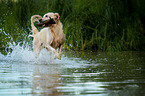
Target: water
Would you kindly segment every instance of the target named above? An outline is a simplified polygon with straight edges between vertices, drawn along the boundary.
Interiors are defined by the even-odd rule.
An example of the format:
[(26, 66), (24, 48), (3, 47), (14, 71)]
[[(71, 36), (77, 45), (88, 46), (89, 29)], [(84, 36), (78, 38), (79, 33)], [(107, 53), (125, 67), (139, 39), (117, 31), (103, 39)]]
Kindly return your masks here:
[(116, 52), (112, 53), (104, 52), (90, 52), (92, 51), (84, 52), (67, 52), (63, 51), (62, 60), (57, 59), (53, 60), (54, 56), (50, 57), (50, 54), (45, 49), (41, 51), (40, 57), (37, 59), (34, 58), (34, 54), (32, 50), (27, 46), (24, 48), (19, 45), (13, 44), (10, 46), (13, 50), (12, 53), (7, 51), (7, 55), (0, 54), (0, 96), (53, 96), (51, 95), (58, 96), (145, 96), (145, 52)]

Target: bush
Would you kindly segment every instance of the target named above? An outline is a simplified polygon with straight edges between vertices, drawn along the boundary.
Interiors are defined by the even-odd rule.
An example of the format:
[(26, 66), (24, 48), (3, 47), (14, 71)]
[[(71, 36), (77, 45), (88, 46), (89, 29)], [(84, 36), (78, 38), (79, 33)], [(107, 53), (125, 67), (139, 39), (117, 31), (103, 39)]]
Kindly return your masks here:
[(143, 4), (144, 0), (133, 0), (129, 1), (115, 0), (109, 1), (111, 0), (24, 0), (16, 1), (18, 0), (13, 1), (9, 0), (8, 1), (0, 0), (0, 16), (1, 14), (0, 21), (0, 32), (1, 38), (0, 47), (5, 47), (7, 44), (7, 42), (20, 42), (24, 40), (31, 41), (28, 37), (29, 32), (28, 27), (30, 27), (30, 17), (35, 14), (43, 15), (48, 12), (58, 12), (60, 15), (60, 19), (64, 26), (63, 29), (66, 37), (66, 41), (63, 48), (70, 50), (92, 50), (111, 51), (134, 50), (145, 50), (144, 44), (145, 37), (144, 26), (145, 22), (142, 21), (145, 15), (140, 11), (145, 9)]

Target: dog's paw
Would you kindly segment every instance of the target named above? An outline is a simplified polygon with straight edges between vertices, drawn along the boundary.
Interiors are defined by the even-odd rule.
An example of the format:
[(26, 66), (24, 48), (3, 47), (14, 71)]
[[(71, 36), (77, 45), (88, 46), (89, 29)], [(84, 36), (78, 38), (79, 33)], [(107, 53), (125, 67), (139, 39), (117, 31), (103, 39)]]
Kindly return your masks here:
[(61, 57), (58, 53), (55, 57), (55, 60), (57, 58), (61, 60)]
[(57, 56), (57, 58), (61, 60), (61, 56), (59, 56), (61, 55)]
[(62, 60), (61, 59), (61, 56), (59, 55), (58, 59)]

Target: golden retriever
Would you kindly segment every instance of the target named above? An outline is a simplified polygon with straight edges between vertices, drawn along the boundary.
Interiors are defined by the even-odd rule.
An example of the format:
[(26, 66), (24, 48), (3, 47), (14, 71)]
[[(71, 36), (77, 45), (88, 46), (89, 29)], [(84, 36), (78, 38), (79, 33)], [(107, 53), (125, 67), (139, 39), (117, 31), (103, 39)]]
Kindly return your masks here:
[[(55, 56), (59, 59), (61, 59), (60, 55), (61, 53), (62, 47), (64, 43), (65, 39), (65, 36), (63, 32), (63, 26), (59, 19), (59, 17), (60, 17), (58, 13), (49, 13), (45, 14), (41, 19), (41, 16), (39, 15), (33, 15), (31, 18), (31, 25), (33, 33), (33, 35), (30, 35), (34, 37), (33, 42), (33, 48), (35, 55), (36, 59), (38, 57), (40, 52), (43, 47), (47, 48), (46, 49), (51, 51), (55, 53)], [(44, 27), (39, 33), (37, 29), (32, 23), (36, 21), (38, 21), (39, 18), (39, 23), (35, 24), (40, 27)], [(59, 48), (59, 52), (56, 51), (55, 49), (56, 49)], [(35, 18), (37, 17), (37, 19), (33, 19)]]

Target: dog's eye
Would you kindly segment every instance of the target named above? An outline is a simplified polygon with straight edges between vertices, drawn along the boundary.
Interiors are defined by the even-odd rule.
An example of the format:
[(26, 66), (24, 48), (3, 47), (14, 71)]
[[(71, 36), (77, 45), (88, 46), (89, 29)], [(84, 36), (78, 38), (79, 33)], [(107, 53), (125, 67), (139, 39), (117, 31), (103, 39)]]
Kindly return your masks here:
[(48, 15), (44, 16), (47, 17), (48, 17)]

